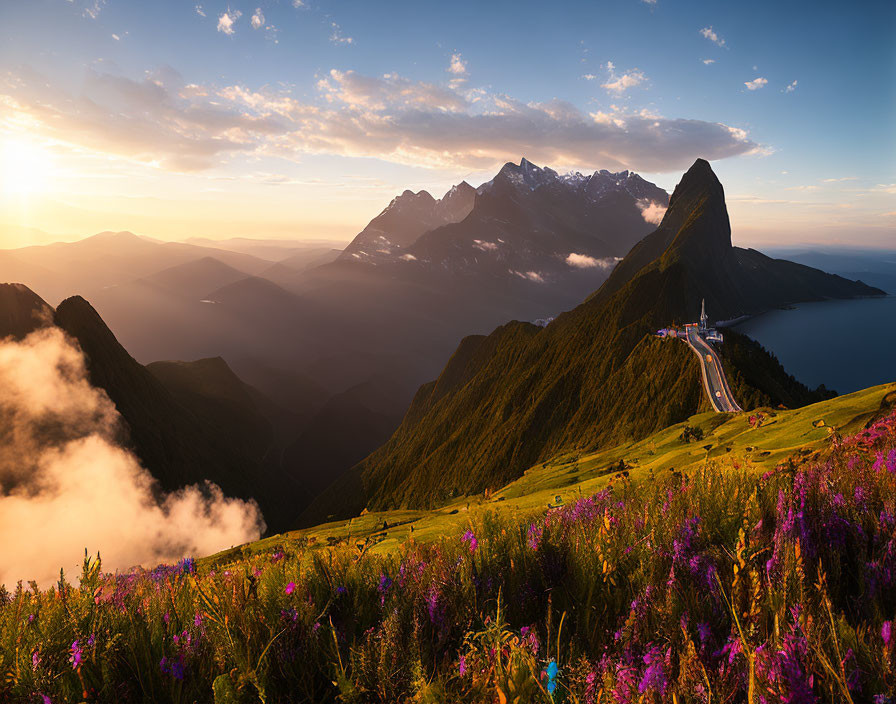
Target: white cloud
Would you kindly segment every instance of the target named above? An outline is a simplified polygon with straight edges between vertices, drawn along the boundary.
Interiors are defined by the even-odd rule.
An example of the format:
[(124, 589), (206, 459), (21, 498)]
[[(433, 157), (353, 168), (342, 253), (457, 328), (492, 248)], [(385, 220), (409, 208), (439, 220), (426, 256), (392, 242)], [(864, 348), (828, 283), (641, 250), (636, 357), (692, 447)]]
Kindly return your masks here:
[(82, 13), (84, 17), (88, 17), (91, 19), (96, 19), (106, 4), (107, 0), (92, 0), (87, 3)]
[(744, 84), (748, 90), (753, 91), (757, 90), (765, 86), (768, 82), (766, 78), (762, 77), (758, 77), (750, 81), (744, 83)]
[(234, 24), (242, 15), (241, 11), (229, 9), (218, 18), (217, 31), (230, 35), (235, 34)]
[(116, 41), (120, 41), (120, 36), (114, 33), (110, 36)]
[(714, 30), (712, 26), (708, 26), (710, 27), (705, 27), (700, 30), (700, 34), (705, 38), (711, 41), (720, 47), (726, 45), (726, 41), (717, 34)]
[(597, 76), (593, 74), (586, 74), (582, 75), (582, 78), (588, 81), (592, 81), (597, 79)]
[(595, 268), (608, 269), (613, 267), (618, 260), (612, 257), (600, 259), (585, 254), (577, 253), (570, 253), (565, 259), (565, 263), (570, 267), (582, 269)]
[(649, 223), (659, 225), (668, 207), (660, 203), (644, 199), (638, 201), (637, 204), (645, 221)]
[(293, 0), (292, 3), (293, 7), (298, 9), (304, 6), (304, 4), (303, 0)]
[(784, 90), (785, 93), (790, 93), (794, 92), (797, 86), (798, 82), (799, 81), (795, 80), (794, 81), (786, 86)]
[(713, 59), (709, 58), (711, 59), (703, 59), (702, 61), (705, 65), (709, 65), (715, 63), (715, 59)]
[(433, 168), (489, 170), (523, 154), (537, 163), (559, 165), (600, 165), (610, 169), (655, 172), (677, 171), (690, 165), (696, 153), (713, 160), (760, 150), (744, 130), (714, 122), (669, 118), (643, 111), (629, 112), (622, 108), (590, 114), (565, 101), (524, 102), (482, 89), (459, 91), (447, 86), (415, 81), (391, 73), (380, 77), (334, 70), (318, 80), (318, 99), (300, 99), (302, 88), (254, 90), (243, 85), (219, 86), (189, 84), (173, 72), (153, 74), (141, 80), (89, 70), (76, 95), (65, 86), (25, 68), (16, 73), (0, 73), (0, 103), (13, 119), (29, 121), (36, 135), (82, 149), (178, 171), (206, 169), (242, 154), (297, 159), (309, 154), (373, 157), (391, 162)]
[(461, 76), (467, 74), (467, 62), (464, 61), (460, 53), (453, 53), (451, 56), (450, 63), (447, 71), (457, 76)]
[(259, 537), (263, 524), (256, 504), (224, 497), (219, 488), (191, 486), (175, 493), (158, 495), (154, 481), (132, 453), (118, 444), (122, 422), (113, 403), (103, 391), (90, 386), (82, 352), (56, 327), (41, 329), (21, 341), (0, 341), (0, 413), (5, 431), (0, 437), (0, 530), (4, 548), (0, 555), (0, 582), (10, 586), (20, 579), (52, 580), (63, 566), (71, 573), (85, 550), (101, 553), (105, 570), (127, 569), (138, 564), (149, 566), (191, 555), (203, 555)]
[(615, 65), (608, 61), (605, 67), (607, 69), (609, 76), (608, 82), (600, 85), (605, 89), (618, 95), (623, 93), (627, 90), (643, 83), (647, 80), (645, 75), (637, 68), (633, 69), (626, 73), (618, 76), (615, 72)]
[(344, 35), (340, 26), (336, 22), (331, 22), (332, 33), (329, 40), (333, 43), (340, 44), (353, 44), (353, 38)]
[(544, 283), (544, 278), (539, 272), (533, 271), (522, 272), (518, 271), (511, 271), (511, 273), (523, 279), (538, 283)]
[(204, 18), (206, 14), (201, 4), (196, 4), (194, 7), (195, 12), (200, 16)]
[(265, 27), (265, 17), (261, 9), (262, 8), (256, 8), (255, 12), (251, 17), (250, 23), (253, 29), (258, 29)]

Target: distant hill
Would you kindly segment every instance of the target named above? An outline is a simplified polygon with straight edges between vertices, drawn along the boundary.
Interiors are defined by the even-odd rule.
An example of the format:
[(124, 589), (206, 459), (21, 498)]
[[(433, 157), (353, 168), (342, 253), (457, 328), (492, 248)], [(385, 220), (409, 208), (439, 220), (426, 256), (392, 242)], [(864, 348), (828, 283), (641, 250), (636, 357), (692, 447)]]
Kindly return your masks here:
[(53, 305), (73, 292), (93, 298), (98, 292), (155, 274), (163, 270), (211, 256), (226, 266), (254, 275), (271, 266), (273, 262), (246, 254), (217, 248), (177, 242), (162, 242), (126, 232), (105, 232), (74, 242), (64, 242), (0, 251), (0, 281), (17, 281), (25, 284)]
[(152, 274), (143, 280), (150, 284), (162, 288), (175, 294), (198, 300), (210, 292), (224, 287), (246, 278), (248, 274), (229, 265), (213, 257), (202, 257), (202, 258), (176, 265)]
[[(660, 227), (635, 246), (591, 299), (542, 328), (524, 323), (509, 323), (486, 337), (469, 338), (461, 344), (438, 379), (420, 388), (403, 422), (387, 444), (362, 462), (351, 475), (362, 479), (366, 502), (372, 509), (433, 505), (455, 495), (501, 486), (531, 466), (567, 448), (591, 449), (638, 438), (673, 424), (706, 407), (698, 367), (689, 349), (678, 341), (660, 341), (651, 334), (662, 325), (696, 319), (704, 296), (709, 311), (721, 319), (799, 300), (878, 294), (877, 290), (805, 267), (732, 247), (723, 190), (707, 162), (699, 159), (678, 184)], [(800, 405), (826, 397), (825, 391), (811, 392), (788, 375), (767, 352), (734, 334), (720, 349), (736, 397), (765, 405)]]

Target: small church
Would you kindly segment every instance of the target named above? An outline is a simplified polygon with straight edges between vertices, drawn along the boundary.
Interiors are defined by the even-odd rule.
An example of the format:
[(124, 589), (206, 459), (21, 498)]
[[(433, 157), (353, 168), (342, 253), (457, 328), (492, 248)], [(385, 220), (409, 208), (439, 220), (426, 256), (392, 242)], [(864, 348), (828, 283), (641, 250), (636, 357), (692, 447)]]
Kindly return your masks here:
[(710, 326), (709, 323), (705, 308), (705, 299), (703, 299), (701, 305), (701, 312), (698, 326), (698, 330), (701, 336), (708, 341), (719, 342), (723, 342), (723, 335), (715, 328)]

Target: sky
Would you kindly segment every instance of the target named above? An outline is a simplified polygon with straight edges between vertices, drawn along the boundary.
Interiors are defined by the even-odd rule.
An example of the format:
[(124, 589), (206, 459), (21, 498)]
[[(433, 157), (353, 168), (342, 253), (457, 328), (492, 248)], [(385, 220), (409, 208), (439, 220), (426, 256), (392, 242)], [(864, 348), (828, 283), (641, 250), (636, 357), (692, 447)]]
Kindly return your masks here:
[(127, 230), (163, 239), (247, 237), (349, 240), (400, 191), (427, 189), (437, 198), (462, 178), (476, 186), (519, 157), (562, 171), (633, 170), (670, 191), (696, 157), (708, 158), (725, 187), (735, 243), (756, 247), (810, 243), (896, 248), (896, 2), (684, 2), (680, 0), (589, 0), (582, 2), (441, 2), (352, 0), (154, 0), (0, 0), (0, 248), (79, 238), (104, 230)]

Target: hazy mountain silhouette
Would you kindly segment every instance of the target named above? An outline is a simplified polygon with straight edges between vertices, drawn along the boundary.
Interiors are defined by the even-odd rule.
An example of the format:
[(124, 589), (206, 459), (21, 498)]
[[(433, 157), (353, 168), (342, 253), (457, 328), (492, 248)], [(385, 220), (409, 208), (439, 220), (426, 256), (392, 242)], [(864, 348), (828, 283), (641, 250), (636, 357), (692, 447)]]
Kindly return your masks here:
[(289, 413), (240, 380), (220, 357), (192, 362), (159, 362), (146, 369), (123, 348), (92, 306), (78, 295), (65, 300), (54, 310), (24, 285), (0, 284), (0, 338), (11, 336), (19, 339), (41, 327), (55, 324), (70, 336), (83, 351), (91, 384), (105, 391), (116, 407), (123, 421), (121, 442), (132, 449), (164, 490), (169, 491), (207, 480), (219, 485), (228, 495), (257, 500), (271, 529), (285, 529), (300, 509), (312, 499), (300, 474), (282, 465), (283, 448), (294, 440), (294, 434), (284, 436), (281, 423)]

